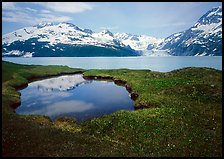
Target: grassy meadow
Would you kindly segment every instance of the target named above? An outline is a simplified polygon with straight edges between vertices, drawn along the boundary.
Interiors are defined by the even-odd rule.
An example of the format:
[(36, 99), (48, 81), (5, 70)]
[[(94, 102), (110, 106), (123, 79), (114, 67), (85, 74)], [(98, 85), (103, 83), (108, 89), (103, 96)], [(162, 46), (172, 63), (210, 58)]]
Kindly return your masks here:
[[(146, 156), (150, 157), (173, 156), (216, 157), (222, 157), (222, 71), (209, 68), (199, 68), (193, 67), (185, 68), (164, 73), (147, 70), (131, 70), (127, 69), (109, 70), (86, 70), (70, 68), (66, 66), (21, 65), (2, 61), (2, 150), (3, 156), (85, 156)], [(20, 95), (17, 89), (31, 81), (46, 77), (54, 76), (69, 73), (78, 73), (82, 72), (86, 76), (91, 76), (112, 77), (119, 80), (125, 81), (131, 88), (132, 92), (138, 95), (135, 101), (136, 110), (131, 112), (122, 110), (108, 115), (83, 122), (79, 124), (67, 117), (61, 118), (53, 122), (47, 116), (33, 115), (19, 115), (15, 113), (14, 108), (19, 105), (20, 99)]]

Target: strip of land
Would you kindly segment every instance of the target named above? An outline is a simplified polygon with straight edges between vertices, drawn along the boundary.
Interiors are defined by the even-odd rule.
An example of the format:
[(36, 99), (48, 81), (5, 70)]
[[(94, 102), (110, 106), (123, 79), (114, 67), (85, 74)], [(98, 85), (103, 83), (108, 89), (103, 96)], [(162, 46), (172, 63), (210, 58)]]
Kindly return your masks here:
[[(172, 71), (167, 73), (163, 73), (146, 70), (130, 70), (126, 69), (110, 70), (86, 70), (70, 68), (65, 66), (20, 65), (2, 61), (2, 148), (3, 156), (213, 156), (222, 157), (222, 71), (208, 68), (196, 68), (192, 67)], [(14, 112), (14, 108), (18, 106), (20, 102), (20, 94), (16, 90), (25, 86), (28, 82), (42, 78), (47, 77), (65, 74), (81, 73), (81, 72), (87, 77), (108, 77), (125, 82), (132, 93), (138, 94), (135, 100), (135, 108), (142, 108), (132, 112), (126, 111), (119, 111), (112, 114), (97, 118), (78, 124), (70, 119), (65, 117), (54, 122), (50, 121), (48, 117), (35, 115), (19, 115)]]

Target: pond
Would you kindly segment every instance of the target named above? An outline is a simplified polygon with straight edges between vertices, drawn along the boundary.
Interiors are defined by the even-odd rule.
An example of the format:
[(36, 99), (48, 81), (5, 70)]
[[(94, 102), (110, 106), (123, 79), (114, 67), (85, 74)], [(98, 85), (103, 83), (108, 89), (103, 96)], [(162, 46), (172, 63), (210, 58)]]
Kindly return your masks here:
[(75, 118), (78, 123), (90, 119), (112, 113), (119, 110), (127, 110), (131, 111), (134, 110), (134, 103), (125, 87), (116, 85), (114, 82), (110, 81), (85, 80), (81, 74), (74, 75), (66, 75), (42, 80), (29, 83), (27, 87), (19, 91), (21, 94), (21, 105), (15, 110), (19, 114), (27, 114), (45, 115), (51, 118), (53, 121), (60, 117), (66, 117), (64, 116)]

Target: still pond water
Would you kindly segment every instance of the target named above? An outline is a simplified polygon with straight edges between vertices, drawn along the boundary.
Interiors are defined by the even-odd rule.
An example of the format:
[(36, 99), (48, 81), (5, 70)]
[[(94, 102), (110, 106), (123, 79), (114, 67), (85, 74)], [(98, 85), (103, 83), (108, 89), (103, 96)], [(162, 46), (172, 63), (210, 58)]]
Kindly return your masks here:
[(217, 69), (222, 70), (222, 57), (220, 56), (209, 57), (209, 56), (200, 57), (190, 56), (171, 56), (169, 57), (44, 57), (22, 58), (2, 58), (3, 60), (21, 64), (27, 64), (50, 65), (66, 65), (70, 67), (76, 68), (91, 69), (117, 69), (121, 68), (136, 69), (145, 69), (162, 72), (167, 72), (185, 67), (192, 67), (190, 66), (199, 67), (208, 67)]
[(84, 79), (80, 73), (76, 75), (68, 75), (52, 78), (42, 80), (30, 83), (28, 85), (25, 89), (20, 90), (21, 96), (21, 105), (15, 110), (19, 114), (29, 114), (44, 115), (48, 116), (53, 120), (65, 116), (74, 117), (78, 123), (95, 117), (99, 117), (120, 110), (134, 110), (134, 101), (130, 97), (125, 87), (116, 85), (112, 82), (105, 81), (87, 80)]

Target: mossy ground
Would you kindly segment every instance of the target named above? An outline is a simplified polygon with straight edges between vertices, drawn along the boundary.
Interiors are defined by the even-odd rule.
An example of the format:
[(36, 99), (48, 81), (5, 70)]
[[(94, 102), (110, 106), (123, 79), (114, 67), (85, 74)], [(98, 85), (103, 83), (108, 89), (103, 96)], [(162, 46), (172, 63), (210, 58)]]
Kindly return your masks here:
[[(222, 71), (206, 68), (186, 68), (166, 73), (155, 72), (144, 70), (130, 70), (126, 69), (112, 70), (86, 70), (74, 69), (63, 66), (35, 66), (19, 65), (6, 62), (2, 62), (2, 148), (3, 156), (215, 156), (222, 157)], [(28, 78), (57, 74), (64, 72), (75, 72), (77, 71), (83, 71), (85, 76), (111, 76), (116, 79), (120, 79), (126, 81), (132, 88), (133, 92), (139, 95), (135, 103), (136, 107), (143, 106), (144, 108), (132, 112), (126, 111), (119, 111), (112, 114), (97, 118), (78, 124), (72, 121), (68, 118), (59, 119), (55, 122), (51, 122), (47, 117), (32, 115), (28, 116), (15, 114), (10, 106), (19, 101), (19, 94), (13, 87), (26, 83)]]

